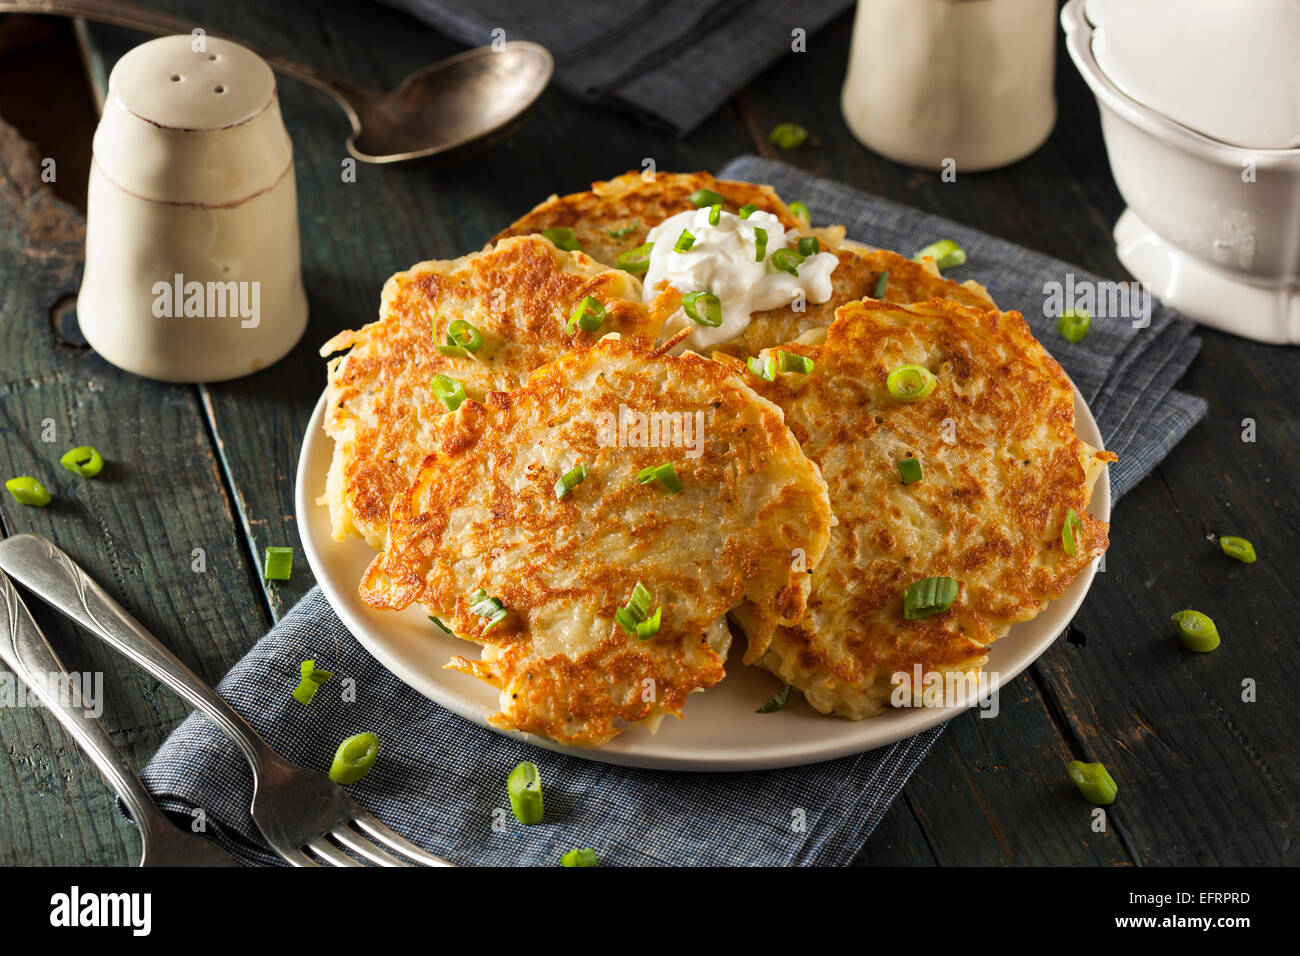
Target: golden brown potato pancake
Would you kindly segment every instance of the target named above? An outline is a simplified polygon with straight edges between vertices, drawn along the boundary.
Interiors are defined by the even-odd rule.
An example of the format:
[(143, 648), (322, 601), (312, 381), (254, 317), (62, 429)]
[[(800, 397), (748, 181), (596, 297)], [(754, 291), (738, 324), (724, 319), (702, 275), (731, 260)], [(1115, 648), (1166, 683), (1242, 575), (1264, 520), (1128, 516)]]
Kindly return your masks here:
[[(698, 355), (660, 356), (610, 338), (535, 371), (524, 386), (510, 393), (492, 392), (482, 404), (471, 400), (437, 423), (430, 453), (411, 488), (394, 500), (389, 546), (372, 563), (361, 583), (361, 598), (375, 608), (400, 609), (419, 601), (461, 637), (484, 644), (481, 661), (455, 657), (449, 666), (500, 687), (500, 710), (493, 723), (584, 746), (600, 745), (629, 725), (681, 714), (686, 697), (721, 680), (730, 639), (725, 620), (727, 610), (750, 602), (764, 622), (794, 622), (802, 615), (810, 575), (825, 548), (831, 519), (824, 483), (771, 403), (757, 396), (735, 372)], [(615, 620), (640, 581), (662, 613), (659, 631), (644, 641), (628, 634)], [(470, 608), (480, 588), (508, 611), (496, 625)], [(643, 468), (672, 464), (682, 489), (638, 480)], [(556, 482), (582, 462), (588, 476), (561, 499)]]

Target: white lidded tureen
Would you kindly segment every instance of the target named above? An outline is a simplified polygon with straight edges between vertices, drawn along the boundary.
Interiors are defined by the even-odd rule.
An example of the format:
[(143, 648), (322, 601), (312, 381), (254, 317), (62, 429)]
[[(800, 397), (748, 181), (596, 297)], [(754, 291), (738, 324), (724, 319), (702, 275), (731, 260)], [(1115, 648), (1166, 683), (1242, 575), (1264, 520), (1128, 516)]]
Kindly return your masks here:
[(1070, 55), (1097, 99), (1112, 172), (1128, 206), (1114, 228), (1118, 254), (1125, 266), (1157, 296), (1198, 322), (1250, 338), (1272, 343), (1300, 344), (1300, 0), (1070, 0), (1061, 14)]

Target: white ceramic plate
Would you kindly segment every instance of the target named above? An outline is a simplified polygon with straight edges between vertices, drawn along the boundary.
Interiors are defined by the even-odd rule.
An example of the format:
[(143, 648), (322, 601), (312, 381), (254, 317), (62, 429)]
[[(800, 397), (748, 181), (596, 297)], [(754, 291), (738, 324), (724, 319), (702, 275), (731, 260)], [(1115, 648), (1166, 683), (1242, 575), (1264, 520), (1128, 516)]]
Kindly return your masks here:
[[(635, 727), (598, 749), (567, 748), (533, 735), (494, 729), (550, 750), (612, 764), (689, 771), (739, 771), (808, 764), (881, 747), (920, 732), (960, 713), (965, 707), (897, 709), (873, 719), (855, 722), (816, 713), (796, 692), (785, 710), (770, 714), (754, 713), (780, 686), (772, 674), (741, 664), (742, 640), (736, 640), (723, 682), (687, 702), (684, 720), (665, 719), (656, 735)], [(358, 600), (357, 583), (374, 553), (359, 538), (337, 543), (332, 537), (326, 508), (315, 503), (322, 495), (334, 443), (322, 430), (325, 400), (323, 395), (310, 421), (300, 457), (296, 486), (296, 511), (305, 552), (321, 589), (344, 623), (368, 651), (407, 684), (439, 704), (480, 725), (490, 727), (486, 719), (497, 710), (498, 691), (474, 678), (442, 669), (452, 655), (475, 651), (475, 645), (437, 632), (419, 606), (399, 613), (374, 611)], [(1075, 580), (1069, 589), (1034, 620), (1014, 626), (1007, 636), (992, 646), (986, 671), (997, 676), (990, 686), (1011, 680), (1032, 663), (1062, 633), (1086, 596), (1096, 569), (1096, 561)], [(1075, 398), (1076, 430), (1082, 439), (1097, 448), (1103, 447), (1097, 424), (1076, 389)], [(1109, 520), (1110, 498), (1107, 472), (1101, 472), (1089, 510), (1102, 520)]]

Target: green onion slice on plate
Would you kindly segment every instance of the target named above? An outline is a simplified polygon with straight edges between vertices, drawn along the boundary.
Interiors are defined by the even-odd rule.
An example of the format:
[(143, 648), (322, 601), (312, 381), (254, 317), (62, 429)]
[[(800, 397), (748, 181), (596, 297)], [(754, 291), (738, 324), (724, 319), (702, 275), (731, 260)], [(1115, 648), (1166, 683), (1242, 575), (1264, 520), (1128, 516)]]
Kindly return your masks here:
[(788, 208), (793, 216), (806, 222), (810, 222), (810, 214), (807, 206), (801, 202), (797, 201), (789, 204)]
[(294, 549), (290, 547), (276, 546), (267, 546), (264, 553), (264, 580), (288, 580), (291, 575), (294, 553)]
[(774, 251), (771, 256), (770, 260), (774, 268), (788, 273), (797, 278), (799, 274), (798, 267), (804, 260), (804, 256), (797, 251), (788, 248)]
[(7, 480), (5, 486), (12, 496), (21, 504), (37, 507), (45, 507), (53, 499), (49, 492), (40, 481), (30, 476), (21, 476)]
[(652, 616), (649, 608), (653, 600), (651, 593), (638, 581), (626, 605), (617, 609), (615, 613), (615, 620), (629, 636), (634, 636), (639, 640), (646, 640), (658, 633), (661, 625), (661, 607), (656, 609)]
[(920, 460), (914, 457), (901, 459), (897, 464), (903, 484), (910, 484), (921, 480), (923, 476), (923, 469)]
[(79, 446), (68, 451), (61, 457), (60, 462), (64, 468), (84, 478), (92, 478), (99, 474), (103, 467), (104, 460), (99, 452), (93, 446)]
[(753, 231), (755, 242), (755, 262), (762, 262), (766, 257), (766, 250), (768, 238), (767, 231), (760, 227), (753, 227)]
[(719, 224), (722, 207), (721, 203), (716, 203), (709, 207), (708, 220), (709, 225), (717, 226)]
[(432, 615), (428, 615), (429, 620), (444, 633), (449, 635), (455, 633), (442, 620), (437, 617)]
[(721, 325), (723, 316), (721, 303), (719, 298), (716, 294), (705, 291), (694, 291), (686, 294), (683, 298), (683, 309), (690, 318), (699, 325), (710, 327), (717, 327)]
[(883, 298), (888, 287), (889, 271), (885, 270), (880, 275), (873, 290), (872, 297), (879, 300)]
[(544, 803), (539, 770), (535, 764), (527, 760), (517, 765), (509, 774), (507, 780), (507, 787), (512, 810), (515, 816), (522, 824), (529, 825), (540, 823), (544, 815)]
[(624, 227), (617, 229), (608, 231), (608, 235), (614, 239), (622, 239), (632, 234), (641, 224), (641, 220), (638, 218), (632, 223)]
[(931, 244), (916, 253), (913, 257), (913, 261), (920, 262), (927, 256), (934, 258), (936, 266), (941, 270), (956, 267), (963, 264), (968, 260), (965, 252), (954, 240), (942, 240)]
[(633, 274), (639, 274), (647, 271), (651, 252), (654, 246), (654, 242), (648, 242), (636, 248), (620, 253), (616, 260), (616, 264), (618, 268)]
[(738, 211), (738, 218), (742, 220), (748, 219), (758, 208), (755, 204), (750, 203), (741, 207)]
[(1071, 507), (1068, 511), (1062, 526), (1061, 537), (1062, 544), (1066, 554), (1071, 557), (1075, 557), (1077, 553), (1077, 544), (1076, 531), (1081, 528), (1082, 523), (1076, 511)]
[(817, 236), (805, 236), (799, 238), (797, 245), (797, 250), (800, 255), (806, 257), (820, 253), (820, 245)]
[(1216, 626), (1211, 618), (1201, 612), (1193, 610), (1181, 610), (1172, 615), (1171, 619), (1176, 626), (1181, 643), (1189, 650), (1204, 653), (1212, 651), (1220, 645), (1220, 638)]
[(584, 462), (578, 462), (574, 468), (564, 474), (555, 484), (554, 490), (557, 500), (563, 499), (587, 477), (588, 473)]
[(573, 334), (575, 326), (583, 331), (594, 333), (600, 329), (606, 317), (606, 311), (603, 305), (595, 298), (588, 296), (581, 301), (568, 320), (566, 326), (566, 334)]
[(790, 699), (792, 690), (792, 685), (787, 684), (760, 707), (756, 709), (756, 713), (764, 714), (778, 711), (784, 708), (788, 703)]
[(638, 472), (637, 479), (640, 484), (649, 484), (657, 480), (668, 490), (674, 494), (682, 491), (684, 486), (676, 472), (674, 465), (670, 463), (655, 466), (648, 467)]
[(1224, 554), (1246, 564), (1254, 564), (1257, 559), (1253, 544), (1245, 538), (1234, 536), (1219, 536), (1219, 542), (1220, 548)]
[(573, 229), (568, 227), (554, 227), (543, 230), (541, 234), (550, 241), (558, 248), (565, 251), (579, 251), (581, 247), (577, 240)]
[(693, 246), (696, 238), (688, 229), (683, 229), (674, 245), (674, 252), (683, 253), (689, 251)]
[(485, 633), (506, 617), (508, 613), (499, 598), (487, 595), (486, 590), (480, 588), (469, 597), (470, 613), (486, 618), (486, 623), (480, 633)]
[(702, 188), (693, 193), (688, 197), (690, 202), (699, 209), (708, 206), (718, 205), (726, 202), (725, 197), (715, 191)]
[(913, 402), (929, 396), (937, 387), (937, 379), (927, 368), (917, 365), (904, 365), (892, 371), (889, 375), (886, 383), (888, 391), (894, 398), (907, 402)]
[(779, 350), (777, 354), (779, 370), (784, 373), (810, 374), (815, 366), (814, 360), (800, 354), (783, 350)]
[(764, 361), (756, 356), (750, 356), (747, 360), (748, 370), (764, 381), (771, 382), (775, 381), (777, 370), (776, 359), (769, 354)]
[(956, 600), (959, 590), (957, 581), (949, 576), (933, 576), (916, 581), (909, 585), (905, 593), (904, 612), (905, 618), (911, 620), (923, 618), (947, 611)]
[(369, 772), (377, 759), (379, 742), (377, 736), (371, 732), (363, 732), (347, 738), (339, 745), (329, 771), (329, 776), (333, 781), (342, 785), (349, 785), (359, 780)]
[(1077, 760), (1070, 763), (1067, 768), (1068, 775), (1086, 799), (1096, 805), (1111, 805), (1117, 796), (1117, 786), (1102, 763), (1086, 763)]
[(440, 400), (449, 411), (455, 411), (467, 397), (462, 383), (458, 380), (441, 373), (432, 376), (432, 385), (435, 396)]

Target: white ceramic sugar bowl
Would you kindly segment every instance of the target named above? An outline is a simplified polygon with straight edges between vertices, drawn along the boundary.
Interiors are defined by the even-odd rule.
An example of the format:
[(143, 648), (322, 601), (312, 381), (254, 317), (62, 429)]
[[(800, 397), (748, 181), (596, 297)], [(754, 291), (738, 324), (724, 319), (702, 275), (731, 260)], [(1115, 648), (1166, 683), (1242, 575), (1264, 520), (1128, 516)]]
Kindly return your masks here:
[(150, 41), (128, 52), (113, 68), (103, 114), (96, 132), (89, 186), (85, 272), (76, 307), (84, 336), (103, 358), (132, 373), (169, 381), (214, 381), (252, 374), (282, 358), (298, 341), (306, 325), (307, 303), (301, 279), (295, 179), (291, 144), (280, 114), (273, 71), (257, 55), (233, 42), (202, 36), (169, 36)]

